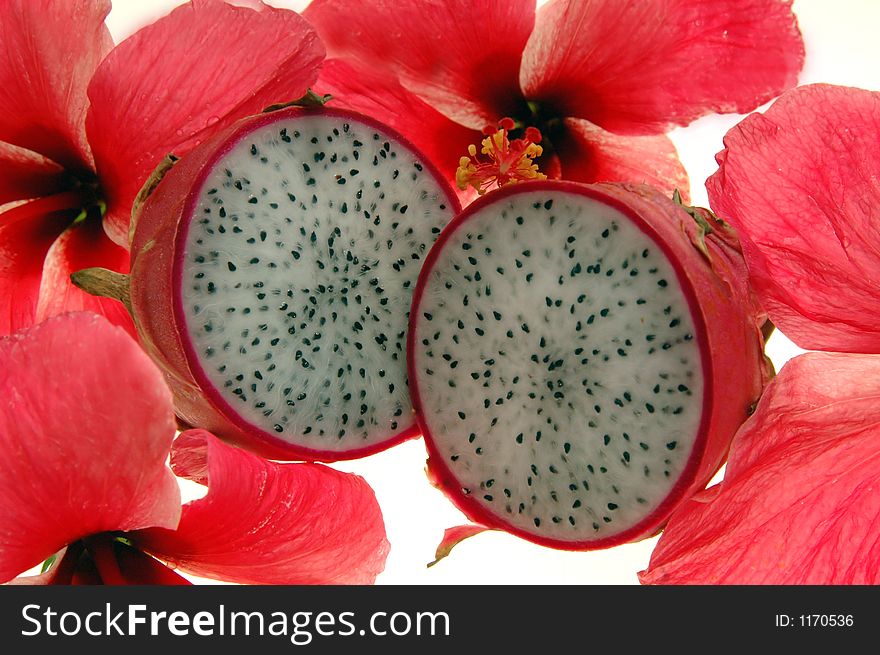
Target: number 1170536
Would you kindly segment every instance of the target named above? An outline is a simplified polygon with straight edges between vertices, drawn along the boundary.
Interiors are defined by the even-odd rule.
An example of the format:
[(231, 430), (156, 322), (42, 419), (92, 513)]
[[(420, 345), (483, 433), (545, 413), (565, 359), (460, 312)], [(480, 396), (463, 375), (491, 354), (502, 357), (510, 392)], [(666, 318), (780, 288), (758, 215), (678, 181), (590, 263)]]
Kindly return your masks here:
[(779, 614), (775, 615), (775, 627), (800, 627), (804, 628), (817, 627), (827, 628), (850, 627), (854, 626), (854, 616), (851, 614), (801, 614), (797, 615)]

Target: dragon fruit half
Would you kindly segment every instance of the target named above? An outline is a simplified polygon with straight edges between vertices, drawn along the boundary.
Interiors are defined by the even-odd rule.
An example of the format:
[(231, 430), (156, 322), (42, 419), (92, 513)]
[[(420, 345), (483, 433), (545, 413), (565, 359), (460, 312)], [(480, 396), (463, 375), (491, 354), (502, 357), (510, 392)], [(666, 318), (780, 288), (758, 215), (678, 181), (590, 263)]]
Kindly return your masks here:
[(763, 353), (762, 316), (750, 294), (745, 267), (733, 230), (708, 212), (683, 206), (644, 186), (587, 185), (565, 182), (528, 182), (491, 193), (471, 205), (447, 226), (430, 252), (419, 277), (410, 317), (408, 359), (411, 395), (428, 449), (430, 476), (472, 521), (563, 550), (603, 548), (656, 533), (679, 500), (704, 486), (723, 463), (734, 431), (749, 416), (771, 372)]
[[(201, 427), (271, 458), (332, 461), (363, 456), (418, 434), (406, 385), (405, 342), (411, 296), (422, 261), (441, 230), (460, 208), (455, 194), (433, 167), (399, 135), (367, 116), (325, 107), (286, 107), (244, 119), (192, 151), (151, 184), (132, 227), (131, 274), (114, 292), (99, 288), (96, 292), (123, 297), (128, 304), (144, 346), (161, 367), (174, 393), (176, 411), (184, 422)], [(84, 271), (75, 280), (84, 288), (106, 287), (107, 272)]]

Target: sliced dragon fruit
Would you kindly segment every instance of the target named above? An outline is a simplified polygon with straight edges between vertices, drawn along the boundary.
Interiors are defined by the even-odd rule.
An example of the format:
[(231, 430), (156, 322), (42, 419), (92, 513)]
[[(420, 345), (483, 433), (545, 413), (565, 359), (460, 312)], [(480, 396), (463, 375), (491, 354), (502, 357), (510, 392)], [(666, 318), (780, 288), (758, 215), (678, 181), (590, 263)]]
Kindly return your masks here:
[(460, 209), (454, 193), (423, 157), (399, 135), (372, 119), (346, 110), (289, 107), (246, 119), (202, 145), (171, 167), (145, 202), (133, 230), (129, 305), (144, 345), (162, 367), (175, 393), (176, 409), (182, 419), (273, 458), (333, 461), (366, 455), (418, 434), (408, 393), (405, 362), (405, 338), (412, 293), (423, 258), (445, 224)]
[(747, 287), (745, 266), (731, 229), (707, 212), (683, 207), (646, 187), (537, 182), (504, 188), (473, 203), (446, 228), (430, 252), (417, 283), (410, 320), (408, 358), (411, 393), (429, 453), (429, 475), (472, 521), (562, 549), (603, 548), (656, 533), (679, 500), (703, 486), (720, 467), (736, 428), (748, 417), (769, 376), (760, 329), (763, 320)]

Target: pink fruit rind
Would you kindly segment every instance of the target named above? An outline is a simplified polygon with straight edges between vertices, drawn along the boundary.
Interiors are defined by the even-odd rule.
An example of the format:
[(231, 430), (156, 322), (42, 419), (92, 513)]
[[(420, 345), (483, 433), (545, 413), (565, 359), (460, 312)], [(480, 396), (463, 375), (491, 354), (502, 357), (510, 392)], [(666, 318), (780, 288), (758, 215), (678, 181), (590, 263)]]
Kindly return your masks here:
[(701, 238), (698, 225), (681, 206), (647, 185), (598, 184), (552, 181), (536, 181), (506, 187), (478, 199), (447, 225), (427, 256), (414, 291), (413, 308), (418, 306), (445, 242), (484, 206), (512, 194), (544, 190), (580, 194), (612, 206), (626, 215), (661, 248), (672, 264), (692, 312), (701, 353), (705, 381), (701, 424), (690, 459), (678, 482), (656, 510), (633, 527), (603, 539), (579, 542), (543, 538), (509, 525), (471, 497), (456, 492), (460, 485), (439, 451), (424, 417), (414, 353), (419, 341), (417, 311), (411, 311), (407, 345), (408, 375), (412, 400), (428, 453), (428, 476), (472, 522), (504, 530), (539, 544), (565, 550), (576, 550), (605, 548), (646, 538), (658, 532), (679, 503), (704, 488), (723, 463), (736, 430), (748, 418), (772, 373), (763, 352), (762, 326), (765, 319), (748, 286), (746, 270), (733, 229), (722, 225), (703, 239), (708, 256), (696, 245)]
[[(161, 369), (173, 393), (176, 414), (186, 423), (205, 429), (228, 441), (269, 459), (319, 461), (326, 462), (364, 457), (411, 438), (418, 437), (420, 433), (414, 418), (410, 427), (402, 430), (391, 439), (347, 451), (321, 451), (286, 442), (245, 422), (209, 381), (187, 336), (180, 289), (185, 241), (189, 224), (187, 218), (191, 216), (205, 179), (217, 162), (252, 131), (280, 120), (315, 115), (347, 118), (380, 130), (418, 155), (418, 149), (392, 129), (372, 118), (352, 111), (324, 107), (319, 109), (290, 107), (242, 119), (192, 151), (171, 168), (144, 204), (132, 236), (130, 288), (131, 312), (143, 346)], [(429, 160), (422, 156), (421, 161), (426, 171), (433, 175), (455, 214), (461, 209), (456, 194)]]

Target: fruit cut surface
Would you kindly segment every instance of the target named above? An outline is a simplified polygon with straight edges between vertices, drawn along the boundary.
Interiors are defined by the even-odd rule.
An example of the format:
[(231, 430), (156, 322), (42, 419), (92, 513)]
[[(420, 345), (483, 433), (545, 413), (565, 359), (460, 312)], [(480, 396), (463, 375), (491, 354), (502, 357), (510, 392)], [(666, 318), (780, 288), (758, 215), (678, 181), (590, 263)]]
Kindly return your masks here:
[(319, 459), (339, 459), (363, 455), (415, 434), (405, 368), (405, 343), (410, 302), (417, 274), (430, 246), (457, 209), (457, 201), (417, 153), (382, 126), (355, 115), (326, 111), (270, 114), (224, 143), (193, 189), (177, 239), (175, 311), (193, 374), (213, 404), (245, 431), (255, 432)]
[(567, 548), (611, 546), (650, 525), (671, 497), (692, 482), (708, 419), (705, 402), (711, 386), (703, 323), (691, 285), (653, 229), (627, 208), (600, 194), (574, 184), (523, 184), (472, 205), (447, 228), (429, 256), (415, 294), (409, 347), (411, 385), (436, 480), (472, 519), (548, 545)]

